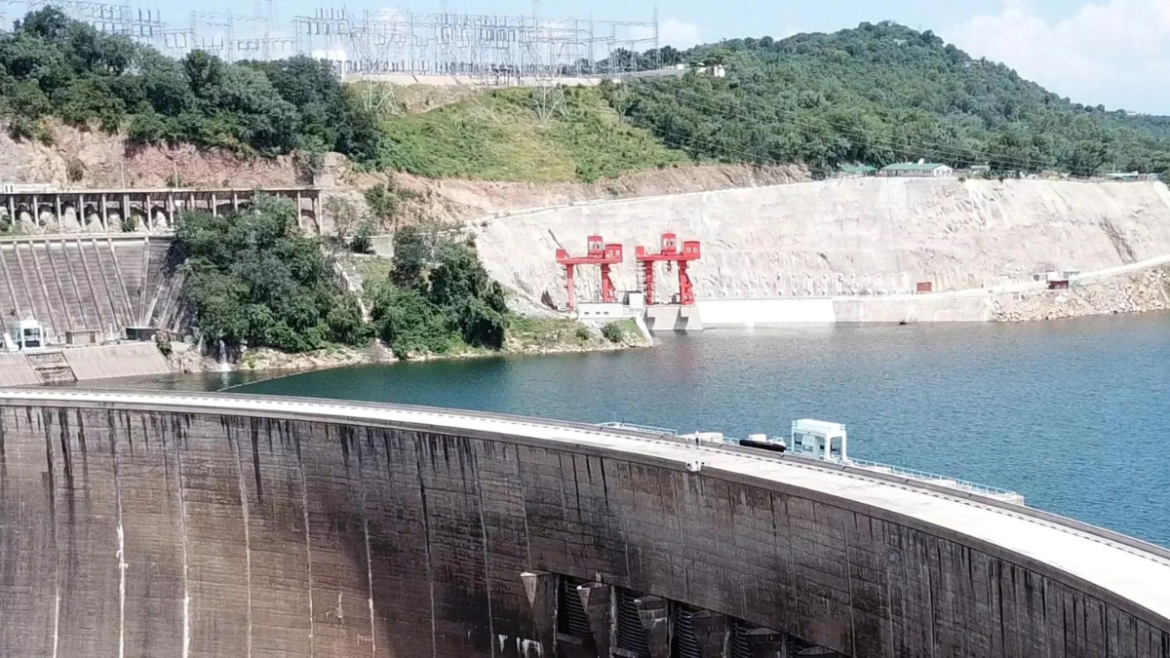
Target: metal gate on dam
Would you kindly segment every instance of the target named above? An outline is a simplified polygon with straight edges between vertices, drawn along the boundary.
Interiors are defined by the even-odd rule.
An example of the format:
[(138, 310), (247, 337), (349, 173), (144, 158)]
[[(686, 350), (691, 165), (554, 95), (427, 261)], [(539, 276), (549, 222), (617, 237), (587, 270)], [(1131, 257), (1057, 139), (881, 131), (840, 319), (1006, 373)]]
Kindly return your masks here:
[(826, 655), (901, 657), (1169, 657), (1170, 653), (1170, 551), (1039, 511), (890, 476), (592, 426), (447, 410), (280, 398), (0, 389), (0, 656), (92, 657), (524, 657), (724, 658)]

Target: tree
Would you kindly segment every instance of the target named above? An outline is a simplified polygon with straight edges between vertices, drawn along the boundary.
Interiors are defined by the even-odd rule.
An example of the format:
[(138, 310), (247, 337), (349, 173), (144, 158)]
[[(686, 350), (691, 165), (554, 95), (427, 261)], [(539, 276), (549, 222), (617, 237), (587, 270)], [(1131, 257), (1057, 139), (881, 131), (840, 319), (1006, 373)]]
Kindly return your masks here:
[(432, 257), (432, 244), (427, 234), (419, 226), (408, 226), (394, 232), (393, 238), (394, 266), (390, 275), (391, 281), (400, 288), (409, 288), (414, 287), (422, 283)]

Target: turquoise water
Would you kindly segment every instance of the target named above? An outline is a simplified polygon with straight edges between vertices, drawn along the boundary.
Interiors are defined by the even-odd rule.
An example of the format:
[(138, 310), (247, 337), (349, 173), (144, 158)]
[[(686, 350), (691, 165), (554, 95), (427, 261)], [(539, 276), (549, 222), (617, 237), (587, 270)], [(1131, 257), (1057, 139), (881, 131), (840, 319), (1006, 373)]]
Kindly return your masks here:
[[(306, 374), (241, 386), (238, 392), (342, 398), (467, 408), (594, 422), (619, 420), (684, 430), (712, 430), (742, 436), (752, 432), (786, 435), (791, 419), (809, 417), (847, 423), (852, 456), (935, 472), (1019, 491), (1030, 504), (1170, 546), (1170, 315), (1158, 314), (1018, 325), (835, 327), (668, 336), (652, 349), (615, 353), (491, 359), (362, 367)], [(234, 382), (220, 379), (201, 386)]]

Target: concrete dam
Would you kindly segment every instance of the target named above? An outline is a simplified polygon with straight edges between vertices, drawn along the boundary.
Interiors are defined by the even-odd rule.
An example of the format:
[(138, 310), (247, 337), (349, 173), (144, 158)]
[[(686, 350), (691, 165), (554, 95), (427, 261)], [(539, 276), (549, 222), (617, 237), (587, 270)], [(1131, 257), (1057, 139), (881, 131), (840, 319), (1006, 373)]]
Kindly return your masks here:
[(435, 409), (284, 398), (0, 389), (0, 656), (246, 657), (281, 656), (737, 658), (806, 655), (870, 657), (1170, 657), (1170, 551), (1051, 514), (942, 487), (771, 453), (703, 446), (670, 437), (552, 421)]

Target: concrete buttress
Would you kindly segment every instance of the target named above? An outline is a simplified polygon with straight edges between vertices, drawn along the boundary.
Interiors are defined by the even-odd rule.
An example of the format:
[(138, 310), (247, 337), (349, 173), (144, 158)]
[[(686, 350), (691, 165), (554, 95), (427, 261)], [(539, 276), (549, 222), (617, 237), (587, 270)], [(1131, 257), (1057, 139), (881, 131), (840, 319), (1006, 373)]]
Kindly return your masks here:
[(746, 644), (750, 658), (788, 658), (787, 642), (784, 634), (770, 629), (758, 628), (746, 632)]
[(596, 653), (598, 658), (609, 658), (614, 630), (612, 608), (613, 590), (611, 586), (601, 583), (588, 583), (578, 587), (577, 590), (586, 614), (594, 640)]
[(521, 576), (526, 596), (532, 612), (536, 635), (542, 650), (542, 655), (549, 656), (553, 655), (556, 624), (556, 608), (558, 584), (558, 577), (554, 574), (543, 572), (523, 572)]
[(700, 658), (727, 658), (730, 624), (726, 615), (709, 611), (701, 611), (692, 616), (691, 620), (692, 628), (699, 650)]
[(643, 596), (635, 600), (635, 605), (646, 634), (647, 642), (651, 658), (670, 658), (671, 648), (671, 637), (670, 608), (667, 600), (654, 596)]

